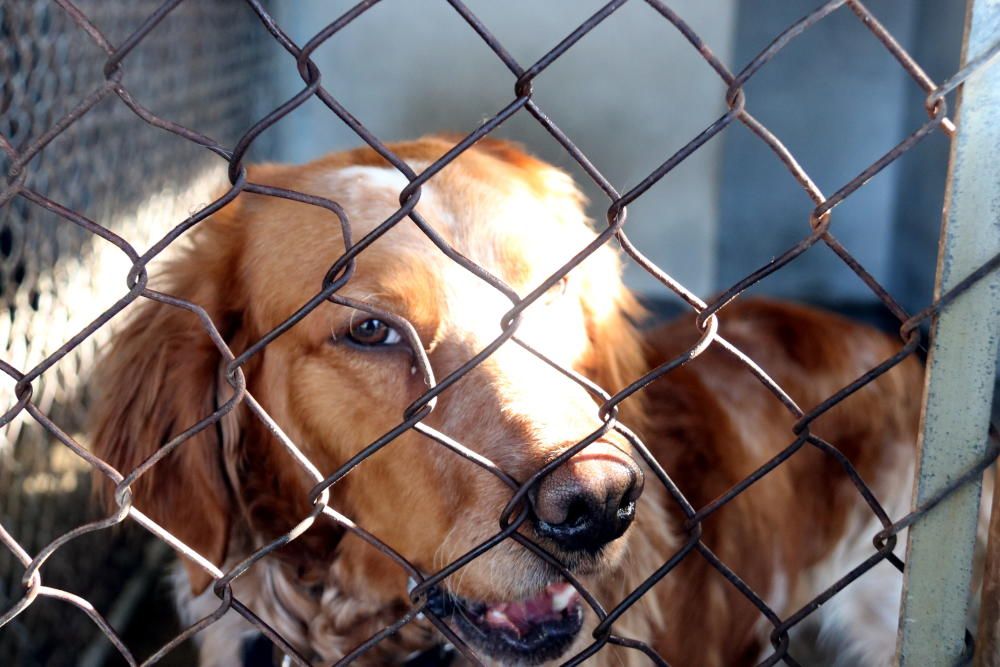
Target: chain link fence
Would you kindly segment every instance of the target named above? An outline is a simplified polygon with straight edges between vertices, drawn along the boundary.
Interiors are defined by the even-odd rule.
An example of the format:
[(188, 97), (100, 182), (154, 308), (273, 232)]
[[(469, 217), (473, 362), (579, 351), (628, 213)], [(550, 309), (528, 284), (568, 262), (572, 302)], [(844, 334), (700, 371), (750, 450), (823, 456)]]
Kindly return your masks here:
[[(142, 248), (191, 212), (209, 200), (223, 168), (201, 149), (156, 130), (131, 111), (105, 83), (103, 68), (108, 56), (65, 8), (51, 2), (13, 2), (0, 5), (0, 134), (7, 146), (27, 147), (59, 126), (46, 149), (34, 156), (18, 185), (98, 221)], [(86, 228), (66, 223), (55, 207), (40, 206), (15, 191), (7, 189), (0, 219), (0, 356), (12, 368), (29, 368), (60, 350), (68, 337), (91, 322), (117, 295), (106, 294), (122, 264), (110, 246)], [(254, 18), (223, 3), (185, 3), (131, 54), (127, 94), (170, 118), (233, 143), (256, 115), (246, 93), (258, 83), (266, 66), (264, 32)], [(90, 468), (33, 421), (7, 415), (0, 430), (0, 523), (30, 552), (36, 553), (56, 536), (96, 517), (97, 509), (90, 500)], [(113, 531), (69, 544), (46, 565), (47, 583), (69, 587), (101, 609), (107, 609), (143, 556), (141, 531)], [(61, 605), (38, 605), (0, 631), (0, 662), (7, 664), (69, 664), (93, 636), (94, 626), (84, 615), (66, 614)], [(108, 332), (103, 328), (58, 355), (63, 358), (32, 383), (32, 403), (76, 437), (82, 430), (89, 401), (86, 380)], [(158, 6), (158, 1), (120, 3), (85, 1), (77, 5), (111, 41), (120, 42)], [(14, 552), (0, 548), (0, 606), (6, 609), (23, 594), (22, 569)], [(81, 102), (91, 108), (65, 127), (64, 120)], [(18, 158), (5, 151), (0, 159), (7, 174)], [(58, 628), (62, 641), (54, 642), (51, 628)], [(155, 70), (156, 77), (137, 75)]]
[[(0, 474), (0, 643), (18, 661), (66, 665), (96, 627), (130, 665), (140, 661), (99, 612), (111, 603), (138, 537), (110, 530), (115, 524), (140, 524), (160, 540), (193, 557), (214, 579), (220, 607), (184, 630), (142, 664), (155, 663), (231, 610), (253, 623), (294, 664), (308, 664), (308, 658), (232, 594), (232, 582), (275, 550), (298, 538), (323, 514), (393, 560), (414, 580), (409, 611), (343, 657), (350, 663), (423, 614), (473, 665), (481, 660), (449, 627), (429, 602), (436, 587), (487, 550), (510, 539), (550, 562), (552, 557), (518, 530), (526, 517), (517, 505), (544, 476), (611, 429), (626, 437), (687, 518), (687, 540), (676, 553), (661, 553), (663, 567), (613, 609), (604, 610), (561, 565), (600, 620), (589, 645), (569, 663), (580, 663), (611, 644), (644, 653), (655, 664), (667, 664), (648, 643), (616, 633), (615, 621), (684, 559), (703, 559), (755, 606), (771, 628), (772, 651), (762, 664), (800, 664), (790, 650), (790, 632), (842, 589), (884, 560), (903, 572), (905, 563), (893, 553), (897, 536), (945, 498), (976, 479), (997, 455), (995, 442), (988, 455), (904, 516), (890, 517), (844, 455), (810, 432), (810, 424), (837, 404), (923, 347), (922, 326), (1000, 266), (999, 254), (916, 314), (907, 313), (835, 237), (835, 208), (931, 133), (954, 134), (948, 96), (1000, 51), (1000, 40), (944, 82), (932, 81), (862, 2), (831, 0), (790, 26), (738, 71), (723, 63), (666, 1), (644, 0), (659, 18), (675, 27), (727, 86), (725, 113), (631, 189), (619, 191), (532, 98), (535, 79), (627, 0), (610, 1), (534, 63), (520, 63), (461, 0), (447, 2), (511, 72), (512, 101), (418, 174), (326, 90), (310, 55), (378, 1), (363, 0), (300, 46), (285, 33), (260, 1), (111, 3), (53, 0), (0, 6), (2, 97), (0, 136), (6, 182), (0, 196), (0, 291), (9, 307), (0, 321), (0, 368), (7, 377)], [(280, 442), (314, 481), (313, 510), (299, 525), (226, 572), (217, 569), (131, 506), (130, 486), (153, 466), (170, 466), (168, 455), (201, 430), (211, 428), (242, 401), (268, 427), (277, 427), (246, 391), (241, 367), (325, 300), (344, 303), (338, 292), (349, 281), (355, 258), (395, 224), (412, 219), (450, 258), (495, 287), (494, 278), (449, 247), (414, 209), (422, 187), (460, 154), (518, 113), (531, 115), (607, 196), (607, 223), (596, 240), (524, 298), (513, 298), (502, 336), (458, 370), (435, 382), (425, 355), (418, 363), (431, 388), (402, 415), (400, 424), (325, 478), (287, 437)], [(709, 345), (727, 345), (714, 333), (728, 303), (816, 245), (833, 251), (900, 323), (901, 351), (805, 413), (759, 367), (746, 365), (797, 420), (787, 448), (707, 507), (693, 507), (639, 439), (615, 418), (620, 402), (698, 356)], [(601, 428), (519, 485), (492, 462), (422, 424), (437, 397), (503, 344), (524, 344), (515, 337), (520, 313), (605, 242), (613, 243), (695, 313), (702, 345), (648, 373), (611, 396), (576, 378), (600, 397)], [(267, 129), (313, 97), (408, 179), (396, 214), (350, 246), (303, 308), (236, 357), (200, 306), (148, 289), (146, 266), (190, 230), (242, 192), (287, 198), (331, 211), (351, 226), (335, 201), (250, 182), (243, 165), (249, 150), (267, 139)], [(744, 125), (767, 147), (814, 204), (800, 241), (708, 302), (685, 288), (628, 241), (626, 208), (717, 134), (736, 124)], [(926, 94), (927, 122), (833, 193), (823, 193), (778, 136), (751, 114), (744, 86), (793, 40), (808, 39), (809, 29), (835, 12), (852, 12)], [(700, 524), (802, 448), (813, 448), (841, 464), (884, 529), (874, 536), (875, 553), (795, 613), (783, 618), (704, 544)], [(143, 298), (195, 313), (224, 358), (235, 395), (135, 470), (115, 470), (89, 452), (78, 433), (87, 402), (85, 379), (114, 315)], [(414, 429), (508, 483), (512, 495), (495, 536), (435, 573), (427, 574), (329, 504), (331, 486), (407, 429)], [(263, 51), (277, 44), (296, 65), (303, 84), (297, 95), (259, 115), (246, 95), (260, 83)], [(79, 512), (92, 470), (114, 481), (119, 511), (92, 521)], [(232, 187), (209, 202), (213, 174), (224, 168)], [(105, 276), (127, 277), (127, 285), (109, 295), (98, 290)], [(64, 605), (38, 603), (49, 597), (77, 607), (71, 614)], [(43, 630), (45, 625), (62, 627), (58, 640)]]

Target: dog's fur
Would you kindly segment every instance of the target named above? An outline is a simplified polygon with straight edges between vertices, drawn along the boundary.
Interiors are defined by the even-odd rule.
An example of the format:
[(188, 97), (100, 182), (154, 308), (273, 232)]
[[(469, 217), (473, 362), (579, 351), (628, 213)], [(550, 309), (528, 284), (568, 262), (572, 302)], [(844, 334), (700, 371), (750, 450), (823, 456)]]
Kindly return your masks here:
[[(791, 613), (875, 551), (870, 540), (880, 527), (839, 463), (808, 444), (705, 521), (703, 542), (780, 615)], [(236, 354), (283, 321), (318, 290), (331, 264), (344, 251), (338, 222), (328, 211), (284, 199), (244, 194), (191, 232), (187, 248), (153, 282), (161, 290), (204, 306)], [(326, 302), (251, 359), (245, 368), (248, 391), (325, 475), (400, 422), (405, 408), (426, 389), (406, 349), (358, 349), (343, 339), (353, 319), (369, 315)], [(216, 428), (204, 430), (142, 476), (134, 486), (136, 506), (212, 562), (228, 567), (308, 515), (311, 480), (258, 419), (242, 404)], [(581, 197), (567, 175), (505, 143), (485, 139), (424, 185), (417, 209), (450, 244), (524, 295), (595, 237), (584, 216)], [(734, 356), (715, 346), (624, 403), (620, 420), (634, 428), (696, 509), (718, 497), (794, 440), (792, 416)], [(357, 537), (324, 520), (235, 581), (234, 593), (303, 652), (321, 662), (335, 660), (408, 610), (407, 576), (398, 566)], [(410, 430), (332, 487), (331, 505), (430, 574), (494, 534), (511, 491), (493, 476)], [(137, 306), (100, 366), (93, 444), (96, 452), (125, 474), (219, 405), (220, 355), (192, 314), (146, 301)], [(519, 481), (599, 426), (594, 400), (581, 387), (510, 341), (443, 394), (425, 422), (491, 459)], [(518, 335), (560, 364), (577, 370), (611, 392), (691, 347), (700, 333), (691, 318), (641, 333), (634, 324), (641, 312), (620, 281), (619, 258), (605, 245), (570, 273), (568, 280), (527, 310)], [(405, 219), (358, 256), (357, 272), (340, 293), (393, 311), (412, 322), (440, 379), (496, 338), (509, 301), (440, 252), (413, 223)], [(722, 311), (720, 333), (758, 363), (804, 408), (810, 408), (897, 351), (899, 343), (871, 329), (814, 309), (763, 301), (739, 301)], [(615, 634), (646, 641), (673, 665), (724, 666), (751, 664), (769, 651), (769, 625), (756, 608), (697, 553), (691, 553), (615, 624)], [(908, 510), (922, 379), (920, 364), (911, 358), (820, 418), (811, 430), (841, 450), (894, 517)], [(608, 610), (684, 545), (683, 513), (647, 468), (645, 489), (630, 531), (593, 557), (559, 554)], [(392, 214), (405, 181), (371, 150), (335, 154), (303, 166), (251, 167), (249, 180), (327, 197), (343, 204), (358, 239)], [(845, 664), (891, 664), (901, 578), (884, 562), (813, 614), (821, 642), (833, 643)], [(446, 589), (465, 598), (498, 601), (528, 597), (557, 577), (549, 566), (508, 539), (445, 580)], [(426, 620), (418, 619), (365, 655), (369, 664), (401, 664), (410, 654), (442, 641)], [(240, 622), (232, 612), (202, 633), (202, 665), (238, 665)], [(186, 562), (186, 613), (193, 618), (218, 606), (204, 569)], [(418, 171), (451, 147), (444, 139), (430, 138), (391, 147)], [(644, 664), (641, 653), (608, 645), (589, 664)], [(636, 455), (625, 439), (612, 432), (594, 445), (611, 456)], [(586, 645), (595, 621), (590, 611), (574, 652)]]

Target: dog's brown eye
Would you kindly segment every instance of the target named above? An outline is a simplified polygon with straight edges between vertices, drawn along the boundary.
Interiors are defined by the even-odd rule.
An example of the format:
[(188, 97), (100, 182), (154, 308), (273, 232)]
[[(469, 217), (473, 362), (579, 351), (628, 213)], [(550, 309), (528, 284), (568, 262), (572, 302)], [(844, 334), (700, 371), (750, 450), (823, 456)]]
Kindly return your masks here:
[(365, 346), (393, 345), (401, 342), (402, 338), (396, 330), (379, 319), (371, 318), (351, 326), (348, 336), (352, 342)]

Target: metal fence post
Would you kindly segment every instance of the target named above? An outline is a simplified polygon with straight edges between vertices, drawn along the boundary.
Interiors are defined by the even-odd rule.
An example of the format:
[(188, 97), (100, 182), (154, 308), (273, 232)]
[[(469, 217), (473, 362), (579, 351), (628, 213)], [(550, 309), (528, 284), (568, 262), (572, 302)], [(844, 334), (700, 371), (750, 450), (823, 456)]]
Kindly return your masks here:
[[(943, 309), (933, 325), (920, 441), (920, 457), (914, 502), (918, 504), (932, 497), (986, 455), (988, 425), (1000, 328), (1000, 277), (996, 271)], [(899, 638), (899, 665), (915, 667), (950, 666), (962, 659), (981, 486), (978, 480), (959, 489), (910, 528)], [(994, 64), (972, 74), (960, 92), (957, 132), (953, 141), (937, 272), (936, 297), (941, 296), (1000, 250), (1000, 68)], [(969, 0), (962, 60), (964, 66), (989, 49), (1000, 37), (1000, 4), (994, 0)]]

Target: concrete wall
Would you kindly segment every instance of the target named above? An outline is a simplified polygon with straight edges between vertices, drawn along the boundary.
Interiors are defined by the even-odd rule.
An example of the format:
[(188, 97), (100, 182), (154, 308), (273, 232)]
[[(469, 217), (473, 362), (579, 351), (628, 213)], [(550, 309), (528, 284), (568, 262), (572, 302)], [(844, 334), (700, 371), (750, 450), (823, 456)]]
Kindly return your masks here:
[[(724, 112), (724, 85), (674, 28), (643, 2), (628, 2), (535, 80), (535, 100), (621, 191), (627, 190)], [(325, 87), (383, 140), (399, 140), (441, 131), (467, 133), (513, 100), (513, 76), (445, 1), (384, 0), (321, 47), (313, 56), (323, 72)], [(807, 235), (811, 202), (764, 144), (737, 123), (705, 146), (630, 207), (627, 230), (639, 247), (669, 273), (703, 296), (727, 287)], [(922, 93), (848, 8), (842, 8), (784, 49), (747, 86), (748, 109), (780, 137), (829, 196), (923, 122)], [(930, 298), (948, 142), (937, 135), (881, 174), (834, 211), (833, 232), (906, 306), (917, 307)], [(732, 69), (737, 71), (787, 26), (820, 4), (818, 0), (676, 0), (670, 4)], [(604, 4), (597, 0), (473, 0), (468, 4), (522, 65), (527, 67)], [(938, 80), (956, 69), (964, 3), (935, 0), (870, 0), (867, 5)], [(835, 302), (871, 301), (871, 292), (824, 247), (818, 247), (761, 284), (757, 290), (794, 298)], [(362, 142), (318, 101), (313, 100), (270, 130), (276, 159), (299, 162)], [(537, 154), (570, 170), (591, 197), (590, 215), (603, 222), (608, 201), (534, 119), (522, 111), (495, 133), (522, 142)], [(301, 44), (354, 3), (338, 0), (298, 0), (276, 4), (278, 22)], [(285, 99), (302, 88), (292, 60), (279, 58), (278, 83)], [(630, 284), (654, 296), (669, 294), (639, 270), (629, 270)]]
[[(828, 197), (926, 121), (922, 91), (848, 8), (842, 8), (791, 43), (747, 84), (747, 109), (784, 142)], [(832, 232), (882, 284), (911, 309), (928, 303), (933, 279), (948, 147), (946, 138), (937, 134), (882, 172), (833, 211)], [(732, 284), (809, 234), (808, 218), (813, 204), (769, 149), (743, 127), (728, 133), (723, 157), (717, 288)], [(965, 2), (873, 0), (865, 4), (936, 80), (943, 80), (957, 68)], [(834, 302), (873, 300), (868, 288), (828, 249), (819, 245), (760, 285), (760, 291), (794, 298)], [(734, 47), (735, 62), (747, 63), (783, 29), (818, 5), (815, 0), (749, 0), (740, 4)]]
[[(627, 3), (536, 79), (535, 100), (621, 192), (631, 187), (724, 112), (723, 84), (677, 31), (644, 2)], [(447, 3), (427, 0), (383, 0), (315, 53), (329, 91), (381, 138), (395, 141), (440, 131), (469, 132), (514, 99), (514, 77)], [(716, 139), (629, 208), (628, 233), (657, 264), (700, 293), (708, 291), (716, 271), (715, 224), (718, 217), (718, 168), (722, 144)], [(525, 68), (542, 55), (605, 3), (579, 0), (480, 0), (467, 3)], [(312, 101), (276, 127), (279, 160), (302, 161), (331, 150), (356, 146), (361, 141), (319, 102)], [(496, 132), (496, 136), (519, 140), (542, 157), (569, 169), (591, 197), (591, 216), (603, 222), (609, 201), (526, 111)], [(670, 3), (726, 61), (730, 59), (735, 0), (684, 0)], [(298, 0), (276, 4), (278, 21), (301, 43), (351, 5), (327, 0)], [(290, 58), (283, 68), (281, 82), (286, 98), (302, 87)], [(658, 283), (630, 270), (629, 281), (643, 289), (657, 289)]]

